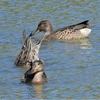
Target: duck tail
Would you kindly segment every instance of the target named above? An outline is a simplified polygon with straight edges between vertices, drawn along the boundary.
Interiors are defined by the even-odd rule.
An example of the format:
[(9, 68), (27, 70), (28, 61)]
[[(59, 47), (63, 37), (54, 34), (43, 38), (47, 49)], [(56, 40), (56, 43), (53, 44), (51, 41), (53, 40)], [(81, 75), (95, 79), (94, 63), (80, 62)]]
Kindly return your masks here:
[(83, 24), (88, 25), (89, 24), (89, 20), (86, 20), (82, 22), (77, 24), (78, 25)]

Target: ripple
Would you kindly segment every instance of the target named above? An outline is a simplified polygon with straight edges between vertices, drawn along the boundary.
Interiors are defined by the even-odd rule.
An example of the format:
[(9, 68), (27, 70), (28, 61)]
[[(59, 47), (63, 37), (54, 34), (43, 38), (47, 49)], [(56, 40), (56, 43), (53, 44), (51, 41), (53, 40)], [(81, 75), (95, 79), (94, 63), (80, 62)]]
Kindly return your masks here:
[[(100, 33), (99, 35), (100, 29), (100, 12), (99, 14), (100, 1), (98, 0), (95, 1), (91, 0), (84, 0), (80, 2), (80, 0), (65, 0), (61, 1), (59, 0), (57, 1), (53, 0), (52, 2), (47, 0), (42, 1), (30, 0), (26, 1), (10, 0), (1, 0), (0, 3), (0, 39), (0, 66), (1, 70), (0, 75), (0, 90), (1, 88), (0, 95), (0, 99), (14, 99), (12, 98), (21, 99), (56, 99), (54, 100), (63, 99), (99, 99), (100, 81), (100, 67), (99, 69), (100, 63), (100, 59), (99, 61), (100, 55)], [(13, 63), (16, 57), (19, 52), (22, 45), (22, 33), (25, 28), (26, 31), (28, 36), (33, 29), (33, 32), (36, 28), (39, 22), (44, 19), (50, 20), (52, 24), (54, 30), (58, 29), (58, 28), (73, 24), (89, 19), (91, 24), (94, 26), (91, 33), (89, 37), (89, 39), (84, 39), (76, 41), (43, 41), (40, 51), (40, 58), (44, 60), (45, 62), (45, 71), (49, 79), (49, 82), (45, 83), (44, 85), (38, 86), (33, 86), (25, 84), (22, 84), (20, 81), (21, 76), (23, 75), (26, 70), (27, 69), (16, 67)], [(38, 38), (43, 34), (40, 34), (33, 38)]]

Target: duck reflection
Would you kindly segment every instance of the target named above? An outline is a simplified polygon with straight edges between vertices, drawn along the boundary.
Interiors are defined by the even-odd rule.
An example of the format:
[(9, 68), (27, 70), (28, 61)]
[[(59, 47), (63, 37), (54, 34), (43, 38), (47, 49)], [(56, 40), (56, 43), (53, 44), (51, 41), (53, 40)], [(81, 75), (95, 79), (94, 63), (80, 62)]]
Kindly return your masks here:
[(88, 39), (90, 38), (84, 38), (86, 39), (81, 39), (80, 42), (80, 49), (92, 49), (92, 44), (90, 40)]
[(43, 94), (43, 89), (44, 85), (42, 84), (38, 84), (40, 85), (35, 84), (34, 86), (33, 84), (33, 89), (35, 90), (36, 94), (35, 93), (35, 98), (43, 98), (42, 92)]
[(69, 41), (64, 41), (64, 45), (63, 49), (69, 54), (74, 54), (72, 53), (76, 54), (78, 53), (85, 54), (90, 54), (91, 52), (91, 50), (93, 47), (92, 43), (89, 38), (86, 38), (77, 40)]

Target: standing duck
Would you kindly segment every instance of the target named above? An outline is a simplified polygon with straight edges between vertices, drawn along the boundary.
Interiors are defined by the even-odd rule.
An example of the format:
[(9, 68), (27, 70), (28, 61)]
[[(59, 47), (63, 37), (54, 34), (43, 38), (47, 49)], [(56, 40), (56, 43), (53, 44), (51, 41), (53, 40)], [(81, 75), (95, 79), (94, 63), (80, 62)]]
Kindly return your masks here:
[(27, 83), (31, 84), (29, 83), (34, 84), (41, 84), (48, 81), (48, 79), (44, 71), (44, 62), (41, 60), (35, 60), (34, 62), (30, 62), (30, 66), (31, 66), (29, 70), (27, 71), (26, 72), (22, 78), (21, 80), (23, 83)]
[(38, 24), (38, 25), (36, 33), (42, 32), (42, 31), (47, 33), (51, 33), (47, 36), (46, 35), (46, 39), (62, 40), (79, 39), (88, 37), (91, 31), (91, 27), (89, 25), (89, 20), (84, 21), (80, 23), (74, 25), (63, 27), (65, 28), (61, 28), (55, 31), (54, 32), (51, 24), (48, 20), (44, 20), (42, 21)]

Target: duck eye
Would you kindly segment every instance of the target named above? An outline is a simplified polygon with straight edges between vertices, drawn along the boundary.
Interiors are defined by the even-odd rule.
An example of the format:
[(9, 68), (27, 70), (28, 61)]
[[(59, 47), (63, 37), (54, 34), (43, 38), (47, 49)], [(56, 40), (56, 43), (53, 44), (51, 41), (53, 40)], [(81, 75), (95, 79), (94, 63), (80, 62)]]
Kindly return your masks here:
[(43, 64), (40, 60), (39, 65)]
[(38, 63), (37, 61), (36, 65), (40, 65), (39, 61)]
[(41, 27), (44, 27), (46, 25), (42, 24), (41, 23)]
[(40, 65), (40, 63), (37, 63), (37, 65)]

